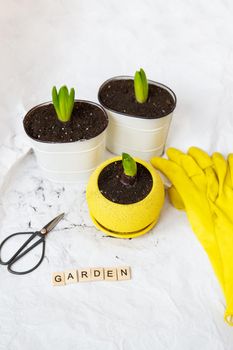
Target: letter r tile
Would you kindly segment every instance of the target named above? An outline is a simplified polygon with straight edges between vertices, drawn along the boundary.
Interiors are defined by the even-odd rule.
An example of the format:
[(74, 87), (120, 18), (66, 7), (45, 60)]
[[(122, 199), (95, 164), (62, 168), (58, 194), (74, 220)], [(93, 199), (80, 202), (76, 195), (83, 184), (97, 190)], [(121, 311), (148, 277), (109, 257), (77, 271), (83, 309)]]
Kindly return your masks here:
[(91, 280), (91, 269), (89, 268), (85, 268), (87, 269), (79, 269), (78, 272), (78, 278), (79, 282), (86, 282)]

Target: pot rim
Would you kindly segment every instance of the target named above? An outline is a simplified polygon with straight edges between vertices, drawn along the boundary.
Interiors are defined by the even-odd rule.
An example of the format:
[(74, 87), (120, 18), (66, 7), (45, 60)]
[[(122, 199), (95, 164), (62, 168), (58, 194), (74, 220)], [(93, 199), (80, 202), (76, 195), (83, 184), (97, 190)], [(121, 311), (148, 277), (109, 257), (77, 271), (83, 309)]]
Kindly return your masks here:
[(36, 139), (30, 136), (25, 127), (25, 121), (26, 117), (29, 117), (31, 113), (39, 107), (46, 105), (52, 104), (52, 101), (49, 101), (41, 103), (31, 108), (26, 114), (23, 119), (23, 126), (24, 130), (28, 137), (34, 141), (39, 143), (52, 144), (62, 144), (66, 145), (69, 144), (73, 144), (77, 142), (86, 142), (92, 140), (97, 137), (99, 136), (106, 131), (107, 128), (109, 123), (109, 119), (107, 114), (104, 108), (99, 104), (88, 100), (76, 99), (75, 98), (74, 102), (91, 104), (99, 108), (104, 114), (107, 121), (107, 124), (104, 130), (100, 133), (94, 137), (87, 140), (80, 140), (69, 142), (61, 142), (45, 141)]
[(168, 91), (173, 98), (174, 100), (174, 105), (170, 112), (160, 117), (154, 118), (142, 118), (142, 117), (131, 114), (129, 114), (122, 112), (117, 111), (106, 106), (107, 105), (103, 103), (100, 96), (101, 91), (104, 86), (110, 82), (116, 80), (134, 80), (134, 77), (132, 76), (127, 76), (122, 75), (118, 76), (115, 76), (103, 82), (100, 87), (98, 93), (98, 100), (101, 105), (108, 110), (117, 114), (123, 115), (128, 117), (132, 117), (140, 119), (150, 120), (159, 119), (166, 117), (173, 112), (176, 107), (177, 102), (177, 98), (176, 95), (172, 89), (165, 85), (161, 83), (153, 81), (154, 80), (148, 80), (148, 83), (161, 87)]
[(116, 156), (112, 158), (110, 158), (108, 159), (103, 162), (96, 168), (95, 173), (98, 169), (97, 179), (97, 183), (96, 183), (98, 190), (101, 195), (105, 200), (110, 202), (114, 206), (124, 206), (122, 207), (129, 206), (135, 206), (139, 203), (147, 200), (147, 197), (150, 196), (151, 193), (154, 188), (155, 184), (153, 173), (152, 174), (151, 169), (155, 170), (152, 165), (148, 162), (141, 159), (137, 157), (133, 157), (136, 162), (139, 163), (145, 167), (150, 173), (152, 177), (152, 181), (153, 181), (151, 190), (150, 191), (147, 195), (147, 196), (140, 200), (136, 202), (132, 203), (125, 204), (119, 203), (114, 202), (107, 198), (100, 192), (98, 184), (98, 181), (100, 173), (102, 172), (104, 168), (110, 164), (120, 160), (123, 158), (120, 156)]

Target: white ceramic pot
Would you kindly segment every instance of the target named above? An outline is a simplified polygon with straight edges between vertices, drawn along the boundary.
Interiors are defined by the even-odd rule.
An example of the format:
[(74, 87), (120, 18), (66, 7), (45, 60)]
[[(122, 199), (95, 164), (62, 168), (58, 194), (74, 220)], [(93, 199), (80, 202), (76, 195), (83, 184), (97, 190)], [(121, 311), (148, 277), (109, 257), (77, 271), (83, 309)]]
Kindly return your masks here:
[[(38, 164), (44, 174), (49, 180), (57, 182), (79, 182), (86, 183), (94, 169), (103, 161), (105, 148), (105, 142), (106, 128), (102, 133), (91, 139), (65, 143), (44, 142), (33, 139), (28, 135), (30, 137), (33, 148), (35, 152)], [(102, 107), (92, 102), (88, 101), (77, 100), (74, 102), (82, 102), (89, 103), (96, 106), (101, 109), (106, 116), (107, 117), (106, 113)], [(25, 118), (38, 107), (44, 105), (52, 103), (50, 102), (39, 105), (30, 110), (25, 117)]]
[(99, 89), (98, 97), (100, 104), (106, 109), (109, 119), (109, 125), (106, 138), (106, 146), (109, 151), (115, 154), (120, 155), (122, 152), (126, 152), (133, 156), (148, 160), (155, 156), (159, 156), (163, 154), (168, 133), (174, 109), (176, 105), (176, 96), (173, 91), (164, 85), (150, 80), (148, 80), (149, 83), (166, 89), (172, 97), (174, 101), (174, 108), (170, 114), (154, 119), (147, 119), (121, 113), (108, 108), (102, 101), (100, 97), (100, 92), (104, 86), (114, 80), (125, 79), (129, 79), (133, 80), (133, 77), (123, 76), (119, 76), (110, 79), (104, 82)]

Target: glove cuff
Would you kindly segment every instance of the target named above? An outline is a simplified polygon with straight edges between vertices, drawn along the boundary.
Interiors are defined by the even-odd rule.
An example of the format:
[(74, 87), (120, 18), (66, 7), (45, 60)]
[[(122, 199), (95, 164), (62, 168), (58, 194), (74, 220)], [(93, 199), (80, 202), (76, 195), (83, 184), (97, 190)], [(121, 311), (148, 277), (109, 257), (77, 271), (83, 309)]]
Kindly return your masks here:
[(233, 326), (233, 308), (229, 309), (227, 308), (225, 312), (224, 318), (227, 323), (231, 326)]

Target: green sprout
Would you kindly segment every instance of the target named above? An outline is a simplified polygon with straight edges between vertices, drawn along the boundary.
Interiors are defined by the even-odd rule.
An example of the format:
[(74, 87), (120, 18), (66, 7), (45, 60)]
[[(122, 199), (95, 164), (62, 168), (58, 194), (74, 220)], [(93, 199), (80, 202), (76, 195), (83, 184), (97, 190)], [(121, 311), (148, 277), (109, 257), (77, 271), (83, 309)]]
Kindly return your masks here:
[(127, 176), (131, 177), (135, 177), (137, 173), (137, 165), (135, 161), (130, 155), (126, 153), (122, 153), (122, 162), (124, 173)]
[(70, 88), (70, 94), (66, 86), (62, 86), (58, 93), (56, 87), (54, 86), (52, 90), (52, 99), (53, 103), (58, 119), (62, 122), (67, 122), (70, 120), (72, 113), (74, 105), (74, 102), (75, 92), (74, 88)]
[(144, 103), (147, 101), (148, 97), (148, 83), (146, 75), (143, 69), (141, 67), (140, 71), (136, 71), (134, 78), (134, 85), (135, 97), (138, 103)]

